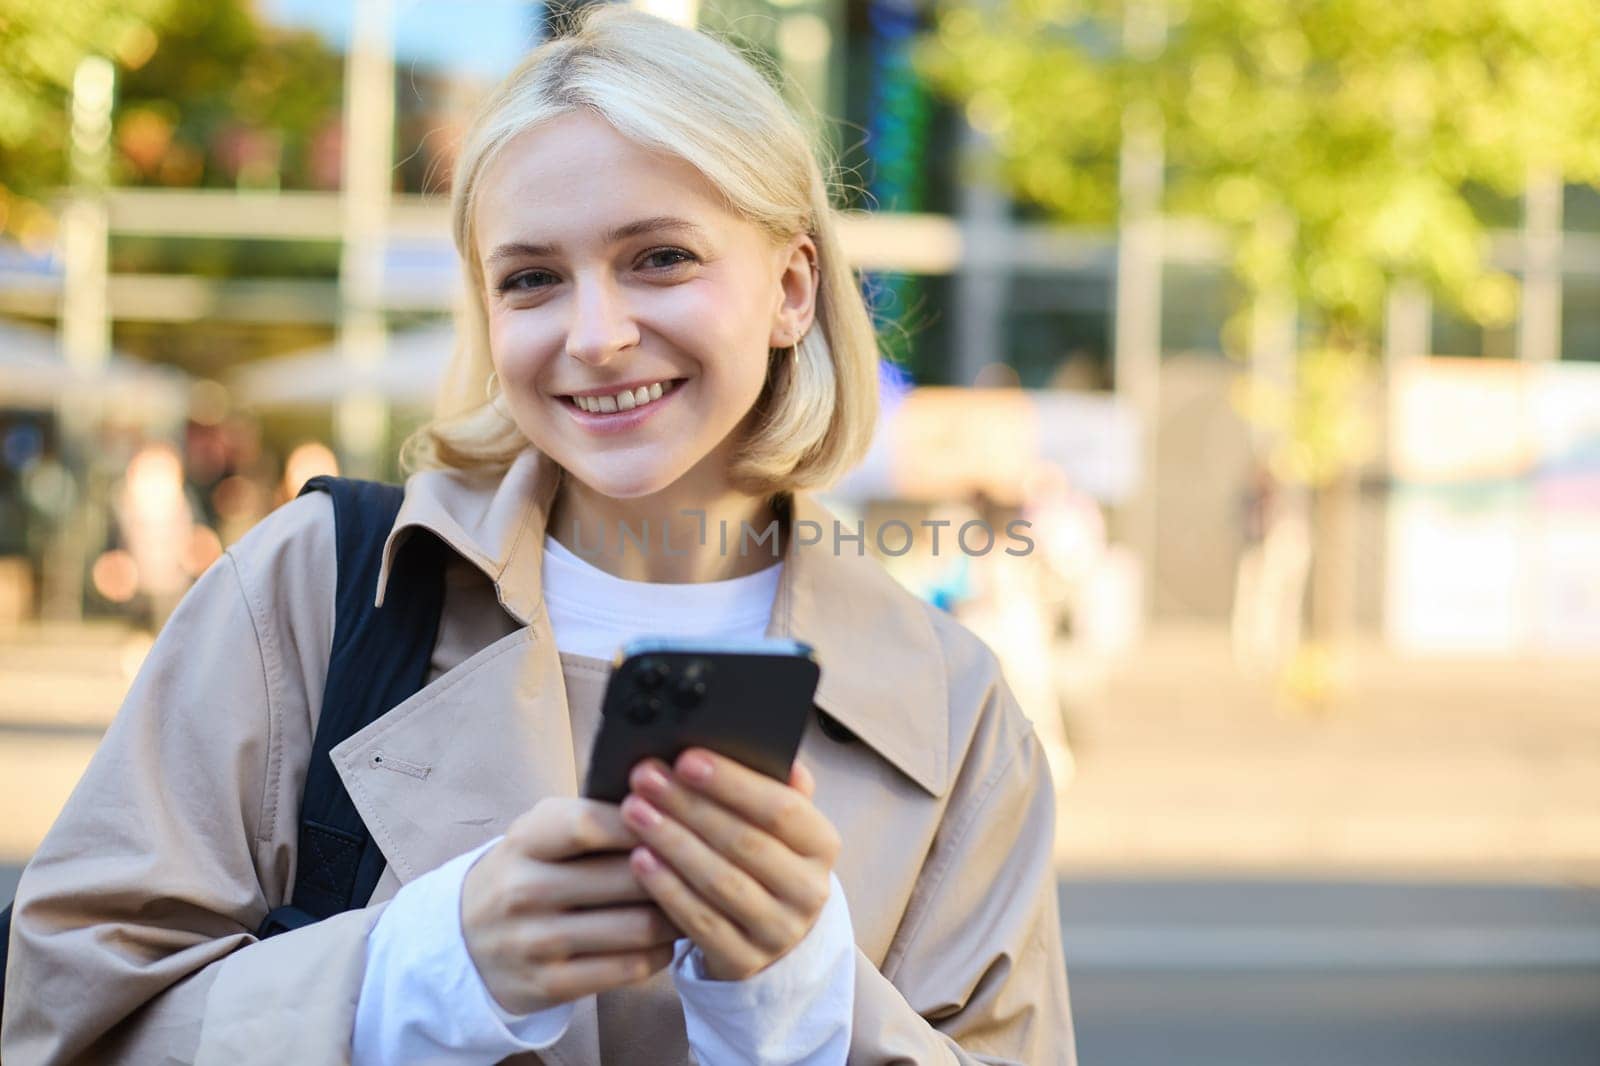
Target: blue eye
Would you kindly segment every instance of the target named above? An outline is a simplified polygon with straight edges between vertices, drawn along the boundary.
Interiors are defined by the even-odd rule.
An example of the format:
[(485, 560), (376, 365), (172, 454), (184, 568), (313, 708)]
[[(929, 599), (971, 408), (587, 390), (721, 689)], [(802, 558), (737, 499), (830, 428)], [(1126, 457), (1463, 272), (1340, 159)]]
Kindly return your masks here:
[[(669, 269), (680, 265), (684, 263), (697, 261), (696, 257), (691, 253), (679, 248), (660, 248), (647, 253), (643, 260), (659, 269)], [(675, 257), (666, 261), (662, 261), (662, 257)]]
[(502, 294), (513, 291), (529, 291), (540, 286), (530, 283), (535, 279), (541, 277), (550, 277), (547, 271), (540, 270), (530, 270), (514, 274), (501, 281), (497, 287), (497, 291)]

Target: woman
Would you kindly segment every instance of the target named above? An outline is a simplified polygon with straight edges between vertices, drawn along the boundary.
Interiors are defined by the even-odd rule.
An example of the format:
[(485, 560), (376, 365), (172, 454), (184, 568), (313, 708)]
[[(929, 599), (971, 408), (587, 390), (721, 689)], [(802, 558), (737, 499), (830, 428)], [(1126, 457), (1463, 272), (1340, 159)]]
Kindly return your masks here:
[[(1044, 756), (989, 653), (972, 635), (897, 587), (806, 493), (860, 458), (872, 430), (876, 355), (870, 323), (840, 247), (821, 172), (796, 121), (753, 68), (709, 37), (622, 9), (598, 8), (570, 35), (542, 45), (487, 103), (461, 149), (453, 195), (454, 226), (472, 299), (452, 373), (463, 403), (413, 441), (416, 465), (380, 574), (418, 529), (450, 548), (439, 634), (426, 687), (332, 751), (332, 758), (388, 864), (368, 906), (261, 941), (251, 933), (294, 883), (296, 810), (329, 657), (334, 577), (331, 505), (314, 493), (271, 515), (202, 578), (164, 631), (95, 760), (20, 883), (7, 984), (3, 1050), (7, 1062), (294, 1062), (805, 1063), (1072, 1062), (1073, 1052), (1050, 857), (1054, 802)], [(812, 644), (824, 671), (797, 769), (785, 785), (703, 750), (636, 769), (621, 807), (575, 799), (612, 650), (627, 638), (660, 631), (680, 636), (790, 636)], [(734, 538), (776, 522), (783, 536), (745, 552)], [(616, 531), (649, 529), (652, 551)]]

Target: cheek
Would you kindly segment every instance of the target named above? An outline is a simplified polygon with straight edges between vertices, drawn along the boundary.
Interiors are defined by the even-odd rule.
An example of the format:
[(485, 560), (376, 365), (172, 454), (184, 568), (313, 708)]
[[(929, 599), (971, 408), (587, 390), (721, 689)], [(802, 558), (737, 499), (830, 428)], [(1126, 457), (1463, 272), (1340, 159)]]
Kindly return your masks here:
[(748, 320), (752, 325), (735, 338), (730, 338), (730, 350), (736, 353), (736, 363), (732, 369), (740, 390), (746, 402), (753, 405), (768, 379), (771, 355), (768, 345), (770, 334), (769, 323), (762, 318), (758, 312)]
[(535, 316), (525, 311), (490, 314), (488, 337), (493, 363), (502, 383), (519, 391), (530, 388), (536, 380), (551, 348), (550, 338)]
[(737, 365), (732, 369), (741, 408), (747, 409), (757, 401), (768, 377), (769, 354), (764, 346), (750, 346), (747, 342), (747, 347), (741, 351)]
[(765, 380), (768, 355), (767, 340), (771, 329), (759, 294), (739, 286), (704, 286), (665, 307), (654, 319), (675, 345), (686, 351), (699, 353), (706, 366), (727, 388), (738, 393), (747, 393), (753, 402)]

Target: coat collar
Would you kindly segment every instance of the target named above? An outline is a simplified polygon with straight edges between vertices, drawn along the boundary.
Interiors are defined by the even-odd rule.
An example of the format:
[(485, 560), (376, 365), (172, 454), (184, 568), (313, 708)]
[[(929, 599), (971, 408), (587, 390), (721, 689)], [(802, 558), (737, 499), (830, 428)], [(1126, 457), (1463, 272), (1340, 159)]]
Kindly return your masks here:
[[(822, 668), (815, 703), (931, 795), (943, 794), (948, 776), (947, 682), (942, 649), (925, 606), (902, 588), (865, 551), (862, 540), (807, 493), (792, 496), (783, 571), (767, 633), (810, 643)], [(420, 472), (408, 480), (403, 504), (387, 540), (375, 596), (381, 605), (395, 555), (411, 531), (426, 529), (492, 580), (502, 605), (515, 619), (539, 632), (548, 628), (541, 592), (544, 529), (561, 473), (554, 463), (528, 449), (500, 477), (441, 470)]]

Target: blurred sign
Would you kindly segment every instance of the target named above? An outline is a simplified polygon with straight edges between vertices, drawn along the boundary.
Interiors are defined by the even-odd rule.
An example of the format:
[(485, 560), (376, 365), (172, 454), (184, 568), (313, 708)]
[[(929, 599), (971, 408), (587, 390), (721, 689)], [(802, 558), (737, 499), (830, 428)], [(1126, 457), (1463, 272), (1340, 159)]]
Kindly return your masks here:
[(1525, 411), (1531, 382), (1527, 366), (1509, 361), (1437, 359), (1407, 363), (1399, 368), (1393, 381), (1392, 459), (1395, 475), (1409, 481), (1459, 483), (1485, 479), (1514, 477), (1528, 470), (1533, 461), (1533, 443)]
[(984, 389), (921, 386), (886, 408), (869, 456), (833, 490), (843, 498), (959, 499), (981, 492), (1004, 504), (1020, 502), (1027, 481), (1043, 460), (1062, 468), (1073, 486), (1102, 503), (1113, 504), (1127, 497), (1137, 482), (1139, 461), (1135, 418), (1114, 396), (1056, 390)]
[(1386, 617), (1391, 640), (1402, 648), (1425, 651), (1600, 650), (1600, 476), (1600, 365), (1432, 359), (1397, 366), (1391, 389), (1391, 431), (1395, 492), (1390, 511)]
[(892, 451), (891, 476), (898, 495), (918, 499), (962, 498), (980, 491), (1000, 502), (1018, 503), (1024, 481), (1038, 459), (1037, 410), (1022, 390), (927, 387), (914, 390), (897, 407), (890, 422)]
[(1140, 463), (1138, 422), (1131, 408), (1110, 394), (1050, 390), (1028, 393), (1038, 411), (1039, 454), (1064, 468), (1073, 486), (1105, 504), (1120, 504), (1133, 493), (1138, 484)]

